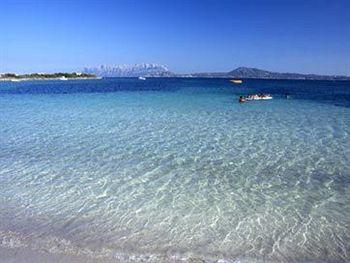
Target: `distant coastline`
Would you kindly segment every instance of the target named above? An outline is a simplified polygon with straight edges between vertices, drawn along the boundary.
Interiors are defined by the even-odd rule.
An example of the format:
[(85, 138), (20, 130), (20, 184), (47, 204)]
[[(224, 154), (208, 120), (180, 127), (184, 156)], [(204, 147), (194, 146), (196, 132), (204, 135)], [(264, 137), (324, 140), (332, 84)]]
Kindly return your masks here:
[(39, 73), (23, 74), (21, 75), (13, 73), (6, 73), (0, 74), (0, 81), (8, 81), (17, 82), (26, 81), (47, 80), (74, 80), (95, 79), (101, 79), (101, 77), (99, 77), (93, 74), (74, 72), (72, 73)]
[(83, 73), (92, 74), (102, 77), (144, 77), (148, 78), (155, 77), (172, 77), (195, 78), (227, 78), (250, 79), (293, 80), (350, 80), (350, 76), (334, 75), (305, 74), (297, 73), (286, 73), (274, 72), (256, 68), (248, 67), (239, 67), (233, 70), (226, 72), (213, 72), (187, 73), (181, 74), (172, 72), (165, 65), (144, 63), (145, 64), (123, 65), (117, 65), (111, 66), (103, 65), (99, 67), (84, 68)]
[(0, 73), (0, 81), (10, 81), (15, 82), (26, 81), (49, 80), (83, 80), (100, 79), (108, 77), (133, 78), (141, 77), (148, 78), (211, 78), (244, 79), (279, 80), (324, 80), (333, 81), (337, 80), (342, 81), (350, 81), (350, 76), (334, 75), (303, 74), (299, 73), (283, 73), (275, 72), (254, 68), (244, 67), (240, 67), (228, 72), (213, 72), (191, 73), (180, 74), (169, 71), (166, 66), (155, 64), (136, 64), (134, 65), (108, 66), (103, 66), (95, 68), (85, 68), (83, 72), (63, 73), (34, 73), (28, 74)]

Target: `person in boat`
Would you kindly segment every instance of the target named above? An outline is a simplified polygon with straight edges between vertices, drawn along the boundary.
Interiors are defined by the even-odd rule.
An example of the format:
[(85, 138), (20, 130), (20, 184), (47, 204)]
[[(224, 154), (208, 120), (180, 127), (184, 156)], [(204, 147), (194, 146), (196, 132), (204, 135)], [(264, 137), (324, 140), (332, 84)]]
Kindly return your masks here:
[(259, 98), (259, 95), (255, 94), (250, 94), (249, 96), (248, 94), (248, 99), (253, 100)]
[(239, 103), (243, 103), (247, 101), (246, 100), (243, 96), (240, 96), (239, 99)]

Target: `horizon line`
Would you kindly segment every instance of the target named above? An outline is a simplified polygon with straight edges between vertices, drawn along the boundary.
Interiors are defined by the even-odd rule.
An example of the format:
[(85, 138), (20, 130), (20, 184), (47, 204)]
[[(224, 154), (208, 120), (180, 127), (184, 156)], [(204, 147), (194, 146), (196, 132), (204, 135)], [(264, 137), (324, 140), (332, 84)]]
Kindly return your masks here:
[(128, 64), (122, 63), (124, 64), (101, 64), (97, 66), (88, 66), (80, 67), (76, 69), (72, 70), (50, 70), (44, 71), (46, 70), (30, 71), (19, 71), (21, 70), (13, 71), (12, 70), (6, 71), (0, 71), (0, 75), (7, 74), (15, 74), (19, 75), (32, 74), (41, 74), (64, 73), (74, 73), (74, 72), (78, 73), (83, 72), (87, 69), (97, 68), (101, 68), (103, 66), (110, 67), (114, 67), (129, 66), (129, 67), (141, 65), (153, 65), (163, 67), (167, 69), (167, 71), (178, 75), (204, 74), (208, 73), (211, 74), (228, 73), (235, 70), (242, 68), (249, 69), (253, 69), (271, 72), (271, 73), (290, 74), (312, 75), (325, 76), (331, 76), (350, 77), (350, 74), (337, 74), (325, 73), (327, 74), (318, 73), (285, 71), (276, 71), (258, 67), (252, 66), (239, 66), (229, 70), (225, 71), (200, 71), (180, 72), (171, 70), (168, 65), (159, 63), (134, 63)]

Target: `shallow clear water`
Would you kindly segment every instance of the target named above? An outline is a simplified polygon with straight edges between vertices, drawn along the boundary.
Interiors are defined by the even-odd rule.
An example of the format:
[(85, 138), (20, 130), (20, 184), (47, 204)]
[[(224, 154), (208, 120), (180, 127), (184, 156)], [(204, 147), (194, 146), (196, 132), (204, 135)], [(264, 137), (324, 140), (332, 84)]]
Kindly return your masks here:
[[(22, 246), (59, 253), (114, 257), (122, 261), (149, 261), (153, 262), (197, 258), (212, 262), (221, 259), (229, 261), (328, 262), (350, 262), (350, 82), (286, 81), (246, 80), (242, 86), (232, 86), (228, 80), (216, 79), (150, 79), (143, 81), (132, 79), (106, 79), (98, 81), (50, 81), (44, 82), (0, 83), (0, 245), (8, 247)], [(269, 101), (259, 101), (242, 104), (237, 103), (238, 95), (253, 92), (271, 92), (276, 99)], [(285, 94), (289, 94), (292, 99), (285, 99)]]

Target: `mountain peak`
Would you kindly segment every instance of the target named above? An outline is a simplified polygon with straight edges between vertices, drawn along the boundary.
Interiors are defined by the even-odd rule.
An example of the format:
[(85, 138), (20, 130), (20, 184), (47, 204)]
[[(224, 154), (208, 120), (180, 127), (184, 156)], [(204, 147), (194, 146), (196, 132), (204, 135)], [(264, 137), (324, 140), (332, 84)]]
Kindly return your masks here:
[(150, 63), (142, 63), (130, 65), (126, 64), (118, 65), (102, 65), (98, 67), (92, 67), (84, 69), (84, 73), (94, 74), (101, 77), (138, 77), (142, 76), (149, 77), (165, 77), (175, 75), (169, 71), (169, 69), (165, 66), (160, 64)]
[(228, 73), (228, 74), (236, 77), (245, 78), (256, 78), (257, 76), (263, 78), (265, 78), (269, 76), (271, 72), (264, 70), (263, 70), (256, 68), (243, 67), (239, 67), (229, 72)]

